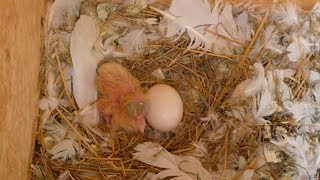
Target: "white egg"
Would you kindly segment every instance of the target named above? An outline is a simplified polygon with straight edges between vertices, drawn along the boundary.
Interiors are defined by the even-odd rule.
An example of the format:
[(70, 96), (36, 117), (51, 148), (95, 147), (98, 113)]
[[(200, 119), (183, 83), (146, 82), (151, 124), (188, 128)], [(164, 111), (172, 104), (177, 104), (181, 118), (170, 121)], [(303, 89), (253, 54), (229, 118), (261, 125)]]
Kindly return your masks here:
[(181, 98), (179, 94), (175, 89), (170, 86), (163, 84), (158, 84), (150, 88), (148, 92), (149, 103), (149, 107), (147, 115), (147, 121), (150, 126), (155, 129), (159, 131), (166, 132), (170, 131), (176, 128), (182, 119), (183, 115), (183, 103)]

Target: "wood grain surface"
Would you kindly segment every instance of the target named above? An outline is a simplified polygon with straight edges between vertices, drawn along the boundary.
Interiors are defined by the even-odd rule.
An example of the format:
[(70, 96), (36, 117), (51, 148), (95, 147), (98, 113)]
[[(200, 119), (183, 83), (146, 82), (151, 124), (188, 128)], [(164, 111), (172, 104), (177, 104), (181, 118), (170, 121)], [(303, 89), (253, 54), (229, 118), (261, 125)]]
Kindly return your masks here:
[(41, 29), (41, 16), (43, 13), (44, 5), (43, 0), (0, 0), (0, 92), (0, 179), (9, 180), (17, 180), (30, 179), (29, 172), (34, 140), (33, 135), (33, 129), (37, 118), (38, 110), (38, 86), (40, 59), (41, 37), (40, 39)]
[[(9, 180), (17, 180), (30, 179), (30, 173), (29, 173), (34, 141), (33, 129), (38, 115), (38, 100), (39, 84), (38, 84), (42, 42), (41, 41), (41, 18), (44, 13), (44, 5), (46, 0), (0, 0), (0, 179)], [(297, 0), (298, 4), (305, 9), (311, 9), (316, 0)], [(236, 2), (239, 0), (229, 0)]]
[[(311, 10), (314, 6), (319, 0), (226, 0), (224, 1), (230, 2), (234, 4), (247, 4), (256, 5), (261, 8), (266, 9), (268, 9), (275, 4), (281, 4), (291, 2), (295, 3), (301, 7), (302, 9), (307, 11)], [(216, 0), (208, 0), (212, 2)]]

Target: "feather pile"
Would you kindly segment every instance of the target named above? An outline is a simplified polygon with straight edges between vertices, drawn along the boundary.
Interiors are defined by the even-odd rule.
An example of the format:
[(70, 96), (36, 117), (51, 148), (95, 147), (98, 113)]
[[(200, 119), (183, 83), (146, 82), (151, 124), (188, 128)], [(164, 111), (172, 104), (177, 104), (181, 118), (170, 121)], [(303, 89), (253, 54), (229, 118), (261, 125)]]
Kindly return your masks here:
[[(154, 7), (150, 8), (162, 14), (166, 20), (166, 36), (171, 37), (176, 35), (175, 40), (179, 39), (185, 31), (191, 39), (187, 49), (193, 49), (201, 47), (209, 51), (220, 53), (231, 53), (232, 47), (241, 46), (251, 39), (251, 27), (248, 23), (248, 15), (245, 11), (235, 18), (232, 11), (233, 7), (229, 4), (227, 4), (220, 13), (220, 2), (218, 1), (212, 9), (212, 11), (208, 1), (190, 0), (186, 1), (178, 0), (173, 0), (170, 7), (167, 11), (164, 11)], [(192, 8), (193, 13), (188, 12)]]
[(288, 137), (283, 140), (272, 142), (275, 144), (281, 147), (287, 153), (293, 156), (295, 163), (299, 166), (296, 166), (297, 170), (297, 174), (295, 178), (298, 179), (317, 179), (317, 173), (318, 169), (320, 166), (320, 146), (319, 144), (315, 145), (310, 144), (310, 142), (308, 142), (307, 138), (303, 136), (298, 136), (296, 137)]
[[(319, 60), (320, 44), (320, 3), (316, 4), (306, 12), (304, 7), (291, 2), (276, 4), (268, 3), (268, 9), (264, 9), (260, 3), (247, 0), (242, 2), (222, 0), (215, 1), (201, 0), (136, 0), (114, 1), (86, 0), (55, 0), (49, 8), (46, 31), (46, 60), (42, 64), (42, 86), (39, 104), (41, 126), (35, 161), (31, 168), (35, 179), (167, 179), (286, 179), (318, 179), (320, 170), (320, 64)], [(160, 133), (147, 126), (144, 135), (134, 135), (121, 131), (111, 130), (103, 119), (108, 115), (116, 117), (116, 113), (98, 111), (97, 104), (101, 107), (112, 107), (108, 101), (102, 105), (98, 98), (105, 95), (122, 103), (124, 98), (119, 90), (126, 81), (113, 80), (118, 86), (112, 86), (109, 72), (117, 72), (116, 68), (111, 68), (99, 81), (107, 83), (96, 87), (98, 69), (105, 63), (116, 63), (128, 67), (126, 71), (134, 81), (134, 87), (147, 88), (157, 83), (167, 83), (177, 88), (182, 95), (186, 108), (185, 117), (177, 129), (167, 133)], [(124, 116), (121, 126), (125, 127), (128, 117)], [(99, 87), (108, 92), (98, 93)], [(202, 116), (207, 111), (208, 116)]]

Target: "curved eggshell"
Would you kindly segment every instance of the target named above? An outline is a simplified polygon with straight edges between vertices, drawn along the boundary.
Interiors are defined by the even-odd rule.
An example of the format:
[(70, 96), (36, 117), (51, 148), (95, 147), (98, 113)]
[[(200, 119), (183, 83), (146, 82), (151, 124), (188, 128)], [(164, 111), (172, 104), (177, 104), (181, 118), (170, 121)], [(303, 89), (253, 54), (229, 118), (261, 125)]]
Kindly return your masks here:
[(183, 116), (183, 103), (181, 98), (179, 94), (175, 89), (170, 86), (163, 84), (157, 84), (149, 89), (148, 93), (147, 93), (149, 101), (149, 107), (147, 115), (147, 121), (150, 126), (155, 129), (159, 131), (166, 132), (170, 131), (176, 128), (181, 121)]

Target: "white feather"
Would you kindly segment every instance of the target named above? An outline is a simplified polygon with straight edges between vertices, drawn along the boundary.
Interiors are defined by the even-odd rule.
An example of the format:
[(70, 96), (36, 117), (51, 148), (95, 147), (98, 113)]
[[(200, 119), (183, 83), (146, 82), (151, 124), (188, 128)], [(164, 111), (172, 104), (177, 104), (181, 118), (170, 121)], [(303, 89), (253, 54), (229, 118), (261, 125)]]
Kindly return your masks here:
[(308, 89), (306, 94), (303, 100), (299, 102), (286, 102), (285, 104), (286, 106), (293, 115), (295, 119), (301, 126), (298, 131), (305, 132), (318, 132), (320, 129), (320, 123), (319, 119), (320, 115), (320, 83), (318, 82), (319, 78), (317, 72), (312, 71), (310, 74), (309, 78), (309, 82), (312, 87)]
[(250, 82), (246, 85), (248, 85), (244, 91), (246, 96), (248, 97), (253, 95), (255, 94), (263, 88), (266, 84), (266, 82), (264, 68), (261, 63), (256, 63), (253, 65), (257, 74), (255, 78), (250, 80)]
[[(246, 11), (243, 11), (239, 16), (235, 18), (233, 15), (233, 9), (232, 5), (228, 4), (224, 7), (224, 8), (219, 17), (219, 23), (217, 27), (217, 32), (222, 36), (227, 38), (244, 44), (245, 42), (250, 40), (251, 38), (251, 26), (248, 20), (249, 17)], [(239, 46), (241, 44), (237, 43), (231, 43), (231, 41), (229, 41), (229, 45), (235, 46)]]
[(241, 169), (245, 168), (245, 167), (247, 163), (246, 159), (243, 157), (241, 156), (240, 155), (237, 163), (239, 168)]
[(192, 156), (200, 158), (208, 157), (209, 155), (209, 154), (206, 148), (204, 143), (200, 141), (199, 142), (193, 143), (192, 144), (195, 148), (196, 149), (192, 152)]
[(217, 28), (216, 28), (219, 22), (219, 11), (220, 1), (217, 1), (212, 10), (212, 23), (209, 27), (207, 32), (205, 34), (205, 43), (204, 48), (208, 50), (213, 50), (214, 44), (218, 40), (218, 36), (212, 33), (217, 31)]
[(122, 46), (122, 48), (127, 55), (130, 56), (134, 55), (135, 54), (140, 54), (144, 52), (145, 45), (147, 44), (147, 39), (144, 29), (137, 29), (131, 31), (123, 37), (119, 39), (119, 42)]
[(60, 28), (65, 25), (67, 25), (67, 26), (70, 31), (73, 27), (76, 19), (79, 15), (80, 6), (81, 4), (84, 0), (55, 0), (51, 7), (50, 8), (49, 13), (49, 17), (48, 21), (49, 23), (49, 27), (56, 29)]
[(283, 81), (279, 81), (278, 87), (279, 85), (278, 90), (279, 96), (282, 102), (286, 101), (291, 100), (293, 96), (291, 88), (285, 83)]
[(296, 138), (292, 137), (288, 137), (285, 139), (281, 141), (273, 141), (271, 142), (279, 146), (291, 157), (295, 160), (296, 168), (298, 173), (296, 179), (310, 179), (314, 180), (316, 179), (317, 171), (320, 166), (320, 145), (315, 145), (315, 147), (311, 147), (313, 146), (307, 141), (305, 137), (301, 136), (297, 136)]
[(163, 69), (159, 68), (155, 70), (151, 73), (152, 76), (159, 80), (163, 80), (166, 79), (165, 75), (162, 70)]
[(241, 99), (254, 96), (263, 89), (263, 88), (267, 83), (267, 81), (265, 77), (265, 73), (263, 65), (260, 63), (255, 63), (254, 66), (256, 74), (254, 78), (250, 79), (248, 79), (242, 82), (236, 87), (231, 96), (230, 99), (237, 101)]
[(248, 20), (249, 20), (249, 17), (246, 11), (243, 11), (236, 19), (236, 24), (238, 28), (238, 33), (237, 31), (238, 36), (238, 40), (241, 42), (251, 41), (251, 27)]
[(313, 13), (311, 14), (317, 17), (319, 17), (320, 15), (320, 4), (318, 1), (313, 7), (311, 12)]
[(269, 90), (273, 97), (276, 92), (276, 87), (277, 85), (276, 80), (277, 80), (275, 76), (274, 77), (274, 72), (272, 71), (268, 71), (266, 76), (267, 82), (266, 86), (268, 90)]
[(226, 4), (221, 13), (219, 13), (220, 1), (218, 1), (215, 5), (212, 11), (213, 20), (211, 25), (205, 35), (206, 39), (204, 48), (218, 53), (227, 54), (232, 54), (232, 49), (235, 47), (240, 46), (251, 39), (252, 32), (251, 31), (251, 26), (249, 22), (249, 17), (246, 11), (243, 11), (236, 19), (233, 15), (233, 8), (231, 4)]
[(113, 35), (107, 39), (106, 39), (104, 43), (102, 43), (102, 39), (100, 36), (95, 44), (94, 50), (98, 57), (104, 58), (107, 57), (115, 57), (113, 58), (120, 57), (124, 57), (128, 56), (128, 54), (124, 52), (117, 51), (115, 46), (112, 43), (121, 36), (117, 34), (115, 34)]
[[(96, 55), (93, 50), (94, 45), (98, 38), (99, 33), (95, 25), (94, 20), (90, 16), (82, 15), (76, 24), (71, 36), (71, 41), (70, 52), (72, 60), (73, 66), (73, 94), (76, 101), (80, 109), (90, 106), (90, 104), (96, 101), (97, 97), (96, 85), (95, 84), (97, 63), (102, 59)], [(93, 125), (97, 124), (99, 120), (97, 110), (94, 108), (90, 108), (91, 112), (87, 113), (93, 116), (86, 116), (84, 122), (89, 125)]]
[(292, 43), (288, 46), (286, 50), (289, 52), (288, 57), (289, 61), (293, 62), (297, 62), (298, 61), (307, 55), (310, 51), (310, 46), (306, 39), (302, 37), (295, 37)]
[(239, 180), (251, 180), (254, 173), (254, 170), (252, 169), (248, 169), (243, 172), (242, 176), (239, 177)]
[[(167, 32), (166, 36), (171, 37), (177, 35), (176, 41), (185, 31), (189, 35), (190, 39), (190, 43), (187, 49), (197, 48), (205, 43), (206, 39), (204, 35), (205, 33), (203, 25), (208, 25), (213, 24), (213, 17), (211, 11), (210, 6), (207, 0), (173, 0), (170, 7), (167, 12), (166, 12), (154, 7), (150, 7), (154, 10), (162, 14), (167, 20)], [(192, 13), (189, 12), (192, 8)]]
[(153, 173), (148, 172), (144, 177), (143, 180), (157, 180), (157, 175)]
[(73, 90), (74, 96), (80, 109), (95, 101), (97, 96), (95, 85), (96, 71), (98, 59), (93, 53), (93, 48), (96, 41), (98, 37), (98, 31), (96, 28), (94, 21), (91, 17), (83, 15), (76, 24), (71, 37), (71, 46), (70, 50), (73, 66)]
[(293, 97), (291, 88), (287, 85), (284, 81), (285, 78), (292, 77), (294, 73), (295, 72), (291, 69), (285, 69), (283, 70), (275, 70), (275, 72), (278, 82), (278, 87), (277, 89), (279, 97), (281, 101), (282, 102), (287, 101), (292, 99), (292, 97)]
[(218, 1), (215, 5), (212, 11), (213, 20), (211, 25), (205, 35), (206, 40), (205, 43), (205, 49), (210, 50), (217, 53), (226, 54), (232, 54), (232, 47), (230, 41), (226, 40), (227, 39), (233, 39), (233, 37), (230, 37), (229, 30), (229, 24), (233, 25), (233, 29), (236, 28), (232, 13), (232, 6), (228, 4), (223, 10), (221, 14), (221, 16), (219, 10), (220, 5), (220, 1)]
[(64, 161), (65, 161), (71, 158), (71, 159), (75, 158), (76, 155), (81, 155), (84, 153), (84, 149), (82, 148), (80, 144), (73, 139), (66, 139), (61, 141), (49, 150), (48, 151), (49, 154), (53, 155), (51, 158), (52, 160), (57, 159)]
[(288, 53), (289, 51), (288, 57), (290, 61), (295, 62), (296, 62), (302, 58), (303, 54), (303, 52), (301, 52), (299, 44), (297, 41), (292, 42), (287, 48)]
[(291, 3), (287, 3), (286, 6), (286, 12), (284, 17), (281, 21), (281, 23), (282, 23), (286, 24), (290, 26), (298, 24), (298, 15), (297, 6), (295, 4)]
[(320, 73), (315, 71), (310, 71), (310, 73), (308, 79), (308, 83), (312, 84), (315, 83), (320, 82)]
[(41, 98), (39, 102), (39, 107), (42, 111), (43, 109), (42, 120), (42, 125), (48, 124), (47, 123), (49, 118), (52, 111), (58, 108), (59, 104), (64, 105), (62, 106), (68, 107), (69, 103), (64, 99), (57, 99), (57, 94), (56, 87), (54, 84), (55, 79), (53, 71), (51, 66), (49, 66), (47, 72), (48, 70), (48, 75), (47, 90), (48, 96), (46, 97)]
[[(293, 26), (298, 24), (298, 10), (296, 4), (292, 3), (284, 3), (284, 4), (280, 9), (276, 9), (272, 11), (271, 16), (273, 20), (277, 23), (279, 23), (282, 27), (287, 28), (289, 28)], [(286, 7), (283, 7), (284, 6)]]
[(254, 117), (258, 122), (262, 124), (268, 122), (263, 117), (269, 116), (271, 115), (278, 110), (278, 106), (279, 107), (273, 97), (269, 89), (267, 88), (266, 88), (262, 90), (263, 91), (257, 94), (257, 95), (253, 97), (252, 106), (252, 111), (251, 111)]
[(61, 124), (57, 122), (52, 122), (54, 123), (47, 124), (42, 127), (46, 130), (46, 134), (55, 139), (55, 141), (59, 141), (58, 142), (62, 140), (67, 136), (68, 132), (68, 127), (67, 129), (66, 125)]
[(209, 179), (213, 178), (207, 170), (203, 168), (199, 160), (191, 156), (177, 156), (170, 153), (159, 145), (151, 142), (145, 142), (147, 143), (137, 145), (134, 149), (138, 152), (134, 153), (134, 159), (136, 159), (147, 164), (160, 168), (164, 168), (165, 170), (157, 174), (157, 178), (163, 179), (169, 177), (173, 176), (177, 178), (174, 179), (184, 180)]
[(267, 75), (267, 80), (265, 80), (265, 82), (263, 86), (263, 89), (254, 96), (253, 97), (252, 101), (251, 112), (256, 120), (260, 123), (264, 123), (269, 122), (264, 119), (264, 117), (272, 115), (275, 112), (279, 110), (279, 106), (275, 100), (274, 101), (276, 83), (273, 76), (272, 72), (268, 72)]
[(300, 127), (299, 126), (299, 131), (303, 133), (310, 132), (316, 132), (320, 130), (320, 123), (319, 119), (320, 113), (320, 107), (316, 105), (306, 102), (295, 102), (285, 101), (284, 104), (285, 108), (292, 114), (294, 119), (299, 123)]
[(41, 110), (45, 110), (48, 109), (52, 110), (57, 108), (59, 103), (58, 99), (57, 99), (53, 97), (47, 97), (49, 98), (44, 98), (40, 99), (39, 103), (39, 107)]
[(279, 70), (275, 70), (276, 75), (279, 79), (283, 81), (285, 78), (292, 78), (293, 74), (294, 76), (295, 71), (292, 69), (277, 69)]
[[(217, 27), (218, 33), (221, 35), (230, 39), (238, 39), (238, 32), (237, 25), (232, 12), (233, 8), (231, 4), (227, 4), (224, 8), (219, 17), (219, 23)], [(240, 22), (240, 19), (239, 20)]]
[(265, 44), (264, 45), (266, 49), (268, 49), (272, 50), (272, 51), (277, 53), (282, 54), (285, 49), (285, 48), (278, 43), (278, 42), (280, 38), (278, 34), (278, 32), (275, 26), (273, 25), (268, 25), (265, 30), (264, 41)]

